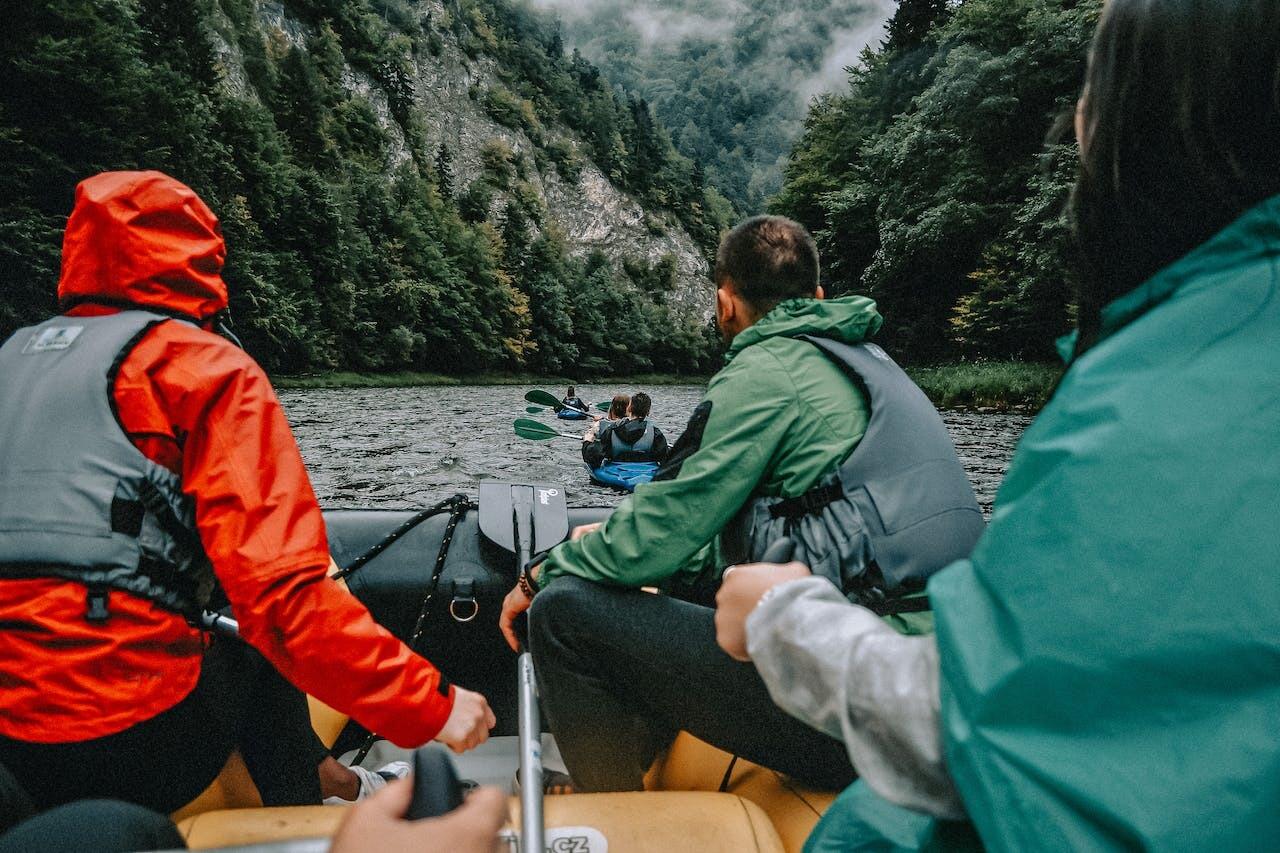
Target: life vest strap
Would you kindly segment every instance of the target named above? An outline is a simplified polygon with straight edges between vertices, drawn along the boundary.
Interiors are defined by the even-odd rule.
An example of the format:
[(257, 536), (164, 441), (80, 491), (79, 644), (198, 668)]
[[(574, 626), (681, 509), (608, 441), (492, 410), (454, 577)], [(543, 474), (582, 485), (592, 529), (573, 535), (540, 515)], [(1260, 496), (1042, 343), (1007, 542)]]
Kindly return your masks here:
[(844, 497), (843, 486), (837, 481), (815, 487), (798, 496), (782, 500), (769, 506), (770, 517), (793, 519), (820, 512), (826, 506)]

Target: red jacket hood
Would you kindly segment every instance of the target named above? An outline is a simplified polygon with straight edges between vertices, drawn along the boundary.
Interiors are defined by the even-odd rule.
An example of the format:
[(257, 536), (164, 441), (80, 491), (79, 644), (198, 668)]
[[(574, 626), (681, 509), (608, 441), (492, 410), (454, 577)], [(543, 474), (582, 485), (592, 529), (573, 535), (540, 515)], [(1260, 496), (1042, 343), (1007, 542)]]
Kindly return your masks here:
[(125, 302), (173, 311), (204, 320), (228, 307), (227, 289), (221, 275), (227, 252), (217, 217), (189, 187), (159, 171), (138, 172), (106, 172), (84, 180), (77, 187), (75, 205), (65, 229), (58, 295), (62, 307), (83, 301)]

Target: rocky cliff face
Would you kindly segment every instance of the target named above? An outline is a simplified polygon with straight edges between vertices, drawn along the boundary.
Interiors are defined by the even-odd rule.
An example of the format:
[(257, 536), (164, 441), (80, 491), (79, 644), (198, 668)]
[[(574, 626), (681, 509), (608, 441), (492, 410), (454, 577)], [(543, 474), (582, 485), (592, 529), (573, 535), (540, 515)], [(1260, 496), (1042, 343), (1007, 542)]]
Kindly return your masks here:
[[(483, 106), (483, 94), (502, 87), (494, 59), (483, 55), (470, 57), (447, 28), (436, 26), (436, 53), (410, 57), (415, 74), (409, 83), (428, 151), (445, 146), (451, 154), (455, 185), (460, 192), (486, 174), (485, 152), (506, 146), (519, 166), (520, 187), (497, 187), (488, 201), (489, 218), (496, 223), (513, 191), (533, 192), (546, 214), (538, 227), (554, 227), (562, 234), (572, 254), (581, 256), (597, 250), (616, 263), (641, 262), (651, 267), (664, 263), (674, 267), (674, 284), (665, 301), (682, 314), (708, 319), (713, 309), (707, 259), (686, 230), (668, 212), (649, 210), (617, 186), (581, 152), (586, 149), (567, 127), (546, 127), (547, 135), (571, 146), (579, 165), (569, 177), (538, 151), (541, 147), (526, 131), (498, 123)], [(390, 142), (387, 155), (388, 170), (411, 157), (406, 135), (391, 106), (387, 92), (368, 74), (347, 64), (342, 84), (370, 104)], [(306, 48), (314, 29), (280, 2), (255, 2), (257, 20), (269, 44)], [(256, 97), (229, 19), (215, 37), (227, 84), (240, 95)], [(447, 21), (450, 12), (442, 0), (421, 0), (411, 5), (424, 20)]]

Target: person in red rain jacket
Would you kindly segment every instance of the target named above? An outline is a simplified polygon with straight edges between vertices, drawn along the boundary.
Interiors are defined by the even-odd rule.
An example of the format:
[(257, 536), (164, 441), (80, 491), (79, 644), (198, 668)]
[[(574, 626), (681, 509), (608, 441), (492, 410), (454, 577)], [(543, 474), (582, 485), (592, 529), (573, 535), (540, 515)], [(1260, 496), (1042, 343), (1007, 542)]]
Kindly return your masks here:
[[(217, 218), (192, 190), (159, 172), (110, 172), (82, 181), (64, 236), (58, 319), (16, 335), (0, 352), (0, 758), (41, 808), (81, 798), (111, 797), (169, 813), (190, 801), (215, 778), (233, 749), (240, 749), (267, 805), (361, 798), (391, 775), (349, 769), (330, 758), (309, 728), (303, 690), (403, 747), (436, 739), (461, 752), (486, 740), (495, 720), (483, 696), (448, 684), (434, 667), (374, 621), (365, 607), (326, 574), (330, 561), (322, 516), (284, 414), (264, 372), (245, 352), (212, 330), (228, 306), (222, 270), (226, 252)], [(86, 487), (55, 489), (59, 471), (32, 479), (24, 461), (48, 453), (45, 438), (133, 462), (173, 479), (178, 497), (191, 503), (190, 527), (248, 643), (206, 637), (174, 608), (115, 584), (80, 583), (57, 552), (99, 539), (17, 533), (49, 503), (89, 500)], [(140, 316), (138, 310), (156, 313), (110, 364), (78, 364), (72, 360)], [(74, 484), (85, 463), (70, 453), (33, 467), (66, 469)], [(52, 390), (41, 379), (41, 365), (60, 365), (71, 380)], [(106, 403), (132, 449), (111, 428), (88, 433)], [(112, 538), (132, 524), (112, 503)], [(64, 524), (87, 526), (96, 512), (68, 513)], [(68, 549), (66, 563), (78, 561), (94, 571), (93, 560)], [(38, 545), (55, 553), (23, 557)], [(36, 370), (29, 386), (13, 385)], [(66, 408), (85, 416), (57, 417)]]

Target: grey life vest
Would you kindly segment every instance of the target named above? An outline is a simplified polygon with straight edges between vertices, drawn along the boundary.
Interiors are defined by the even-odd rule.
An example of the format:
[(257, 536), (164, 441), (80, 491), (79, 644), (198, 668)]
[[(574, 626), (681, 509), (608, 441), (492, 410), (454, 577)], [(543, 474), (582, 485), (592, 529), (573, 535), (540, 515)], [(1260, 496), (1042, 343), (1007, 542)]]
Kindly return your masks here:
[(722, 541), (728, 562), (758, 561), (775, 541), (788, 536), (794, 545), (793, 558), (808, 564), (812, 571), (833, 581), (851, 600), (884, 612), (883, 600), (920, 590), (928, 576), (969, 554), (986, 527), (980, 508), (942, 419), (924, 394), (878, 345), (872, 344), (849, 345), (813, 336), (802, 336), (835, 362), (855, 384), (866, 390), (871, 414), (864, 436), (838, 470), (805, 494), (794, 498), (762, 497), (751, 500), (723, 532)]
[(619, 428), (628, 421), (624, 419), (616, 422), (608, 432), (608, 436), (610, 443), (610, 457), (615, 459), (626, 453), (646, 454), (652, 451), (656, 439), (655, 428), (652, 422), (645, 421), (645, 428), (640, 438), (633, 443), (629, 444), (623, 440), (619, 434)]
[(0, 347), (0, 578), (57, 577), (87, 586), (87, 617), (96, 622), (107, 618), (107, 590), (123, 590), (190, 617), (208, 602), (215, 581), (195, 527), (193, 502), (183, 494), (179, 477), (149, 459), (130, 442), (116, 414), (112, 387), (120, 364), (147, 331), (168, 318), (144, 311), (133, 310), (102, 317), (59, 317), (19, 331)]

